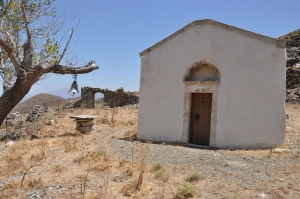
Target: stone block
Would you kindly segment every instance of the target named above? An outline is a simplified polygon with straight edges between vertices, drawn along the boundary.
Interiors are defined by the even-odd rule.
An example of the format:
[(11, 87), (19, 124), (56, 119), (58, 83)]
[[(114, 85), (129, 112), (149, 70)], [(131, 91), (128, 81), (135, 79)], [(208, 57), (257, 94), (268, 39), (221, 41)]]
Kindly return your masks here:
[(93, 121), (91, 120), (89, 121), (76, 121), (76, 125), (79, 126), (87, 126), (94, 125)]
[(77, 130), (81, 132), (90, 132), (92, 129), (92, 125), (90, 126), (77, 126), (76, 129)]

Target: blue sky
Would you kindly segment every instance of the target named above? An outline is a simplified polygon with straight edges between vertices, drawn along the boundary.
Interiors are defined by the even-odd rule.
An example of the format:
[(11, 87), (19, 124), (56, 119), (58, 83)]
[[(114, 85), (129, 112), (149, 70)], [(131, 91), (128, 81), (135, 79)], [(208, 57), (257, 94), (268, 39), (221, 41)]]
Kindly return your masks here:
[[(278, 37), (300, 28), (299, 14), (300, 0), (251, 0), (247, 1), (243, 0), (84, 0), (56, 0), (60, 10), (65, 12), (67, 21), (63, 30), (67, 30), (74, 25), (75, 27), (80, 17), (80, 22), (74, 34), (71, 45), (78, 57), (81, 63), (85, 63), (91, 60), (95, 60), (100, 67), (100, 69), (88, 74), (78, 76), (78, 81), (79, 87), (86, 86), (91, 86), (103, 88), (115, 89), (122, 87), (126, 90), (136, 91), (139, 90), (140, 69), (140, 60), (139, 53), (149, 47), (163, 39), (194, 20), (207, 19), (211, 19), (264, 35), (272, 37)], [(32, 87), (31, 94), (35, 94), (63, 88), (69, 88), (73, 80), (71, 75), (53, 75), (41, 84), (37, 84)]]

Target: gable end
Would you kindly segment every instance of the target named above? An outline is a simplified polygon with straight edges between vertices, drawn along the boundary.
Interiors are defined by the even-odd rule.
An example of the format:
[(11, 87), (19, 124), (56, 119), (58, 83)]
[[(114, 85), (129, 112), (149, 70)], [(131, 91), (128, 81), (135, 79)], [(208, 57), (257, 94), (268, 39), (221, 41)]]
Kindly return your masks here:
[(196, 20), (177, 31), (161, 41), (141, 52), (140, 55), (141, 56), (162, 45), (173, 38), (189, 29), (194, 26), (201, 25), (209, 24), (210, 25), (217, 26), (224, 29), (240, 34), (247, 37), (251, 37), (268, 43), (273, 44), (280, 48), (285, 48), (286, 46), (285, 41), (278, 39), (276, 39), (266, 36), (256, 33), (239, 28), (232, 26), (219, 22), (209, 19), (205, 19), (203, 20)]

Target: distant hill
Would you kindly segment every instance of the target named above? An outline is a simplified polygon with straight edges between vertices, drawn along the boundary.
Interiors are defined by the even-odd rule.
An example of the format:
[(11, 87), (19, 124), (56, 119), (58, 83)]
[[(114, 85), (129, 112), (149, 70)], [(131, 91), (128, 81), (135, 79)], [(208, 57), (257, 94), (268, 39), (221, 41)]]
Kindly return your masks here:
[[(61, 88), (63, 89), (58, 89), (46, 92), (44, 93), (47, 94), (58, 96), (65, 99), (69, 99), (71, 100), (77, 98), (81, 96), (81, 93), (77, 93), (73, 96), (68, 93), (68, 92), (70, 88)], [(32, 97), (36, 95), (37, 94), (34, 94), (28, 93), (22, 100), (21, 102), (23, 102)], [(80, 92), (80, 89), (79, 90)]]
[(47, 94), (46, 94), (42, 93), (44, 94), (39, 94), (34, 96), (27, 100), (18, 104), (11, 112), (19, 112), (23, 114), (25, 113), (29, 113), (29, 112), (35, 105), (50, 106), (57, 106), (59, 101), (61, 105), (62, 103), (63, 105), (66, 101), (66, 100), (58, 96)]
[[(71, 89), (69, 88), (60, 88), (62, 89), (58, 89), (46, 92), (48, 94), (49, 94), (61, 97), (65, 99), (70, 99), (81, 96), (81, 93), (76, 93), (74, 96), (71, 95), (67, 92)], [(80, 88), (79, 87), (79, 92), (80, 92)]]

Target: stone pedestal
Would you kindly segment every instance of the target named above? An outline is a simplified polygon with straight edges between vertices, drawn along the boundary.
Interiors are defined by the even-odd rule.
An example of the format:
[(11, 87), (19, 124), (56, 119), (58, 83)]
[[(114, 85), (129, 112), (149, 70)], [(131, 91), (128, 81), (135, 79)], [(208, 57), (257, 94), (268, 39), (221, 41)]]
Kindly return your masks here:
[(99, 116), (85, 115), (78, 115), (76, 116), (68, 116), (71, 118), (76, 120), (73, 121), (76, 121), (76, 130), (80, 131), (80, 133), (85, 134), (87, 134), (93, 130), (93, 125), (94, 125), (93, 121), (95, 117), (96, 118)]

